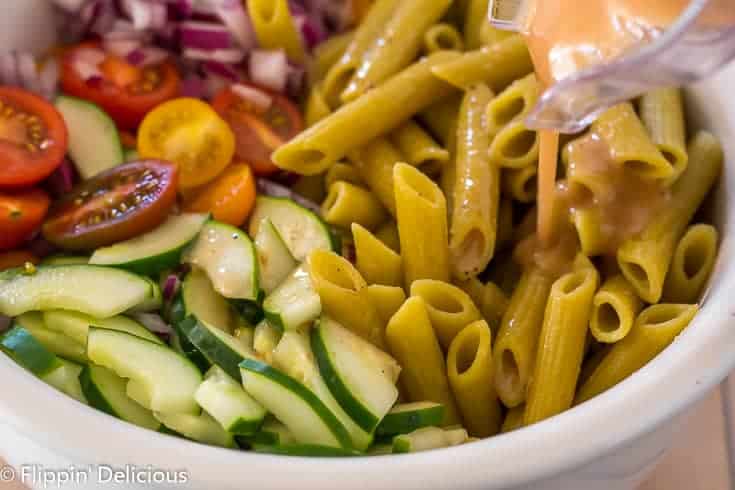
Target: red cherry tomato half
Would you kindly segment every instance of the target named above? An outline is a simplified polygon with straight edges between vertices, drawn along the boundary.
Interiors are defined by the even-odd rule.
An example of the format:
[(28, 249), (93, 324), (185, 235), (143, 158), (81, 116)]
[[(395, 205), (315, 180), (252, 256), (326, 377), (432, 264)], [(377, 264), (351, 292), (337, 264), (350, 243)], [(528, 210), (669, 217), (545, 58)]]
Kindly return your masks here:
[(300, 133), (304, 128), (303, 119), (297, 107), (285, 97), (252, 86), (248, 88), (262, 92), (272, 101), (267, 109), (260, 109), (251, 102), (235, 93), (230, 89), (224, 89), (217, 94), (212, 103), (216, 111), (227, 121), (236, 137), (236, 159), (249, 163), (256, 175), (269, 175), (279, 170), (271, 160), (271, 154), (279, 147)]
[(124, 164), (103, 172), (79, 185), (54, 205), (43, 227), (43, 235), (50, 242), (62, 248), (73, 250), (85, 250), (107, 245), (134, 237), (151, 230), (164, 221), (175, 204), (178, 170), (175, 165), (161, 161), (150, 160)]
[(29, 239), (39, 228), (49, 208), (50, 200), (47, 194), (39, 188), (25, 191), (0, 193), (0, 250), (8, 250), (16, 247)]
[(42, 98), (21, 89), (0, 86), (0, 187), (13, 187), (33, 185), (48, 176), (60, 165), (67, 150), (68, 138), (66, 127), (63, 118), (54, 107)]
[(108, 55), (98, 67), (102, 73), (102, 80), (85, 80), (80, 74), (74, 62), (80, 50), (102, 50), (96, 43), (85, 43), (65, 52), (62, 64), (61, 83), (63, 91), (71, 95), (91, 101), (103, 108), (115, 121), (121, 129), (133, 130), (137, 127), (149, 111), (158, 105), (177, 96), (179, 92), (180, 78), (174, 65), (167, 61), (157, 65), (139, 68), (114, 55)]

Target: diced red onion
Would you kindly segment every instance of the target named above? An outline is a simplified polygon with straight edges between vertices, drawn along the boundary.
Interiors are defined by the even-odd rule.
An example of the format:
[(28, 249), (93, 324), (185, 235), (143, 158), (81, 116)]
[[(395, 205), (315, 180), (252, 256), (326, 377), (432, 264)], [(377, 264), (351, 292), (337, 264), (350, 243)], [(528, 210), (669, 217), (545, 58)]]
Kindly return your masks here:
[(203, 97), (205, 93), (205, 89), (204, 80), (200, 77), (195, 75), (191, 75), (183, 80), (181, 84), (181, 95), (185, 97), (199, 98)]
[(250, 56), (249, 65), (249, 71), (250, 77), (254, 83), (281, 93), (285, 91), (288, 79), (288, 61), (284, 50), (264, 51), (266, 50), (253, 50)]
[(84, 49), (79, 49), (74, 52), (74, 62), (80, 62), (85, 63), (96, 67), (100, 64), (105, 60), (106, 56), (105, 52), (100, 49), (92, 48), (82, 48)]
[(82, 7), (86, 0), (54, 0), (55, 4), (64, 10), (71, 13), (75, 13), (79, 11)]
[(164, 27), (168, 21), (168, 11), (165, 5), (144, 0), (120, 0), (121, 8), (130, 18), (135, 28), (139, 30), (154, 29), (159, 29)]
[(12, 322), (12, 318), (8, 316), (2, 315), (0, 315), (0, 333), (7, 331), (10, 327)]
[(214, 61), (224, 63), (236, 64), (242, 62), (245, 56), (245, 51), (238, 49), (208, 50), (191, 49), (183, 49), (183, 56), (191, 59), (209, 61)]
[(97, 0), (96, 3), (97, 7), (95, 11), (91, 25), (89, 27), (89, 31), (93, 33), (101, 36), (106, 33), (110, 32), (118, 17), (117, 10), (112, 0)]
[(249, 102), (256, 108), (256, 110), (262, 113), (266, 112), (272, 104), (272, 97), (263, 91), (256, 88), (240, 84), (232, 84), (231, 89), (236, 95)]
[(302, 93), (303, 88), (305, 80), (305, 69), (301, 66), (296, 66), (289, 63), (287, 78), (287, 90), (289, 95), (293, 96), (297, 96)]
[(133, 318), (143, 325), (149, 330), (154, 333), (164, 335), (169, 335), (173, 332), (172, 327), (163, 320), (160, 315), (152, 313), (139, 313), (132, 315)]
[(9, 86), (17, 86), (20, 80), (15, 53), (6, 53), (1, 55), (0, 56), (0, 83)]
[(226, 79), (233, 82), (237, 82), (242, 78), (241, 75), (235, 67), (229, 64), (213, 61), (208, 61), (203, 63), (202, 67), (205, 73), (215, 75)]
[(74, 165), (69, 159), (64, 159), (61, 164), (48, 178), (46, 182), (47, 189), (56, 197), (60, 197), (72, 190), (77, 177)]
[(298, 194), (289, 188), (264, 178), (260, 178), (256, 180), (258, 191), (268, 196), (275, 197), (289, 198), (298, 204), (318, 214), (322, 213), (321, 212), (320, 206)]
[(79, 76), (85, 81), (89, 82), (103, 79), (102, 74), (97, 65), (95, 65), (78, 59), (73, 61), (72, 65)]
[(309, 49), (324, 41), (328, 36), (324, 28), (311, 17), (305, 14), (294, 16), (294, 21), (306, 44)]
[(212, 74), (208, 74), (204, 80), (204, 97), (210, 99), (212, 98), (223, 89), (227, 87), (231, 84), (231, 81), (216, 75)]
[(141, 48), (142, 43), (137, 40), (123, 39), (117, 40), (106, 38), (103, 44), (105, 51), (118, 57), (125, 58), (131, 53)]
[(224, 24), (230, 31), (235, 39), (239, 42), (241, 48), (248, 51), (257, 45), (257, 39), (249, 17), (245, 10), (243, 0), (209, 0), (213, 7), (216, 14)]
[(229, 30), (222, 25), (213, 23), (187, 21), (189, 22), (182, 22), (179, 26), (180, 39), (183, 48), (199, 49), (204, 50), (215, 50), (230, 49), (234, 48), (233, 40)]
[(126, 56), (126, 61), (136, 66), (145, 67), (159, 64), (166, 60), (169, 56), (169, 52), (160, 48), (150, 47), (134, 50)]
[(180, 280), (178, 276), (174, 274), (169, 274), (166, 278), (163, 284), (162, 289), (162, 295), (164, 300), (169, 301), (175, 296), (178, 291), (180, 284)]

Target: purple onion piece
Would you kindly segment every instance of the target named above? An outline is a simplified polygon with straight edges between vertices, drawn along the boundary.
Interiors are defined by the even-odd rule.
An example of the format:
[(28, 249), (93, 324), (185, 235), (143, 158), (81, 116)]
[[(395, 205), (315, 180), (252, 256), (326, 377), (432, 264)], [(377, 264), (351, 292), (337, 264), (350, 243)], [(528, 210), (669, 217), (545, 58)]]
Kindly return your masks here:
[(169, 301), (175, 296), (178, 291), (180, 284), (180, 280), (178, 276), (174, 274), (169, 274), (166, 278), (163, 284), (162, 293), (164, 300)]
[(143, 325), (152, 332), (161, 335), (169, 335), (173, 332), (172, 327), (163, 320), (160, 315), (152, 313), (139, 313), (132, 315), (134, 319)]
[(181, 88), (181, 95), (186, 97), (199, 98), (203, 97), (205, 93), (205, 87), (204, 82), (202, 78), (196, 75), (190, 75), (182, 81)]
[(313, 202), (296, 193), (288, 187), (282, 185), (267, 179), (259, 178), (257, 181), (257, 188), (260, 193), (273, 197), (289, 198), (298, 204), (312, 211), (318, 215), (321, 215), (321, 210), (320, 206)]
[(77, 176), (75, 168), (72, 162), (68, 159), (64, 159), (61, 164), (46, 180), (46, 188), (54, 197), (58, 198), (71, 191), (77, 179)]
[(289, 66), (285, 51), (281, 50), (265, 51), (267, 50), (252, 50), (249, 62), (249, 74), (252, 81), (258, 85), (280, 93), (284, 92), (287, 86)]
[(199, 49), (204, 50), (212, 50), (231, 49), (235, 48), (234, 41), (230, 32), (226, 27), (220, 24), (203, 22), (188, 21), (180, 23), (178, 27), (179, 31), (181, 44), (183, 48)]

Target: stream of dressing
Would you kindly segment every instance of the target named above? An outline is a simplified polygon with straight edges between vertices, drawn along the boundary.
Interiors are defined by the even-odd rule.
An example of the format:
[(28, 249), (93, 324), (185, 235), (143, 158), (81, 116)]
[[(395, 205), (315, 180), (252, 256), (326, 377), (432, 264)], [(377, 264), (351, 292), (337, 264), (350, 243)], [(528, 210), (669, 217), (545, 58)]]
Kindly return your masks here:
[[(529, 2), (524, 32), (539, 81), (546, 88), (580, 70), (619, 56), (631, 48), (651, 41), (678, 17), (688, 4), (689, 0), (533, 0)], [(611, 195), (596, 196), (588, 205), (626, 211), (603, 225), (610, 242), (616, 244), (641, 229), (640, 223), (657, 207), (658, 197), (652, 198), (653, 202), (647, 202), (645, 192), (633, 199), (625, 189), (641, 188), (641, 183), (616, 166), (609, 148), (600, 138), (593, 134), (585, 136), (587, 143), (578, 145), (573, 160), (578, 172), (590, 167), (610, 178)], [(556, 185), (557, 162), (559, 151), (559, 133), (543, 129), (540, 133), (540, 152), (538, 178), (537, 248), (548, 250), (548, 255), (568, 256), (552, 250), (571, 241), (559, 236), (559, 220), (555, 224), (554, 210), (561, 208), (555, 201), (563, 194)], [(715, 0), (722, 12), (735, 9), (728, 8), (728, 0)], [(716, 24), (722, 22), (721, 17), (711, 16), (711, 23)], [(601, 210), (601, 216), (611, 217), (611, 213)], [(569, 202), (571, 212), (579, 203)], [(632, 206), (645, 206), (641, 212)], [(732, 17), (734, 13), (729, 12), (725, 17)], [(652, 195), (659, 196), (657, 190)], [(538, 250), (532, 255), (539, 255)]]

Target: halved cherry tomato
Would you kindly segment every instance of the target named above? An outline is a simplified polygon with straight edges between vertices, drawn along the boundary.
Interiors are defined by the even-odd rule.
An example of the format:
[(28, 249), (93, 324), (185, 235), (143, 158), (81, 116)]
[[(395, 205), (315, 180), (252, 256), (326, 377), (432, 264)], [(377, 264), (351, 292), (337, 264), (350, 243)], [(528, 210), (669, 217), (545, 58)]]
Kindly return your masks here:
[(62, 117), (54, 107), (43, 99), (24, 90), (8, 87), (0, 87), (0, 186), (11, 187), (32, 185), (48, 176), (60, 165), (67, 150), (68, 138), (66, 127)]
[(163, 222), (176, 202), (176, 186), (178, 171), (176, 166), (167, 162), (149, 160), (124, 164), (105, 171), (79, 185), (54, 205), (43, 227), (43, 235), (50, 242), (65, 249), (78, 250), (90, 249), (128, 239), (151, 230)]
[(294, 137), (304, 129), (303, 119), (297, 107), (283, 96), (254, 87), (250, 88), (264, 92), (272, 101), (269, 108), (265, 110), (258, 110), (252, 103), (238, 95), (230, 89), (224, 89), (217, 94), (212, 103), (216, 111), (228, 122), (236, 137), (236, 158), (241, 161), (248, 162), (252, 167), (256, 175), (269, 175), (279, 170), (271, 160), (271, 154), (279, 147)]
[(138, 132), (138, 152), (142, 158), (161, 159), (176, 163), (180, 168), (179, 188), (184, 191), (206, 184), (220, 174), (225, 167), (231, 163), (235, 149), (235, 137), (225, 121), (206, 103), (200, 100), (191, 98), (179, 98), (160, 105), (147, 115)]
[(27, 263), (36, 264), (40, 263), (40, 259), (29, 251), (25, 250), (15, 250), (7, 252), (0, 253), (0, 271), (13, 268), (20, 267)]
[(231, 165), (219, 176), (196, 193), (192, 199), (184, 204), (184, 210), (191, 212), (210, 212), (216, 220), (238, 227), (242, 225), (250, 214), (254, 206), (256, 193), (255, 180), (249, 165), (236, 163)]
[(85, 43), (65, 52), (62, 63), (61, 84), (64, 92), (96, 103), (106, 111), (116, 122), (121, 129), (135, 129), (150, 110), (162, 103), (179, 95), (180, 78), (175, 66), (169, 61), (160, 64), (142, 68), (129, 64), (125, 60), (108, 54), (99, 67), (103, 75), (102, 80), (85, 80), (79, 73), (75, 65), (75, 60), (81, 50), (98, 50), (104, 54), (98, 43)]
[(39, 228), (49, 208), (50, 200), (47, 194), (39, 188), (25, 191), (0, 193), (0, 250), (8, 250), (16, 247), (30, 238), (33, 233)]

